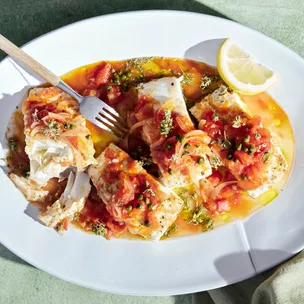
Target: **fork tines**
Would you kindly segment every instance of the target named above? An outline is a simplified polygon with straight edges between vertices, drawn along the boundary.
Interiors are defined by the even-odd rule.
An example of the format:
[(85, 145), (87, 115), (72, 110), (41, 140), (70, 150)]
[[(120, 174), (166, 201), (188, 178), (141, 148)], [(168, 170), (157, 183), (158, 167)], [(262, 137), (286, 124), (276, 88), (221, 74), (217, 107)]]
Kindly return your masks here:
[(127, 124), (125, 119), (120, 116), (119, 115), (115, 110), (109, 107), (105, 108), (104, 106), (98, 114), (100, 114), (95, 118), (99, 123), (103, 124), (104, 128), (108, 131), (112, 132), (113, 133), (117, 136), (121, 138), (123, 138), (128, 132)]

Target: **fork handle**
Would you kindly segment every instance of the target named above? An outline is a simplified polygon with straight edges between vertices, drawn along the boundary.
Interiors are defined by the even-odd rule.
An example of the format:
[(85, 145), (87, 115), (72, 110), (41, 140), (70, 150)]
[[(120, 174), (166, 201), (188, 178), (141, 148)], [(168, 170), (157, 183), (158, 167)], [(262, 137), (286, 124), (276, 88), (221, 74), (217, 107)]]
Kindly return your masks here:
[(1, 49), (10, 56), (16, 59), (25, 66), (27, 67), (43, 78), (54, 86), (58, 85), (60, 81), (60, 78), (38, 62), (19, 48), (14, 44), (2, 35), (0, 33), (0, 49)]

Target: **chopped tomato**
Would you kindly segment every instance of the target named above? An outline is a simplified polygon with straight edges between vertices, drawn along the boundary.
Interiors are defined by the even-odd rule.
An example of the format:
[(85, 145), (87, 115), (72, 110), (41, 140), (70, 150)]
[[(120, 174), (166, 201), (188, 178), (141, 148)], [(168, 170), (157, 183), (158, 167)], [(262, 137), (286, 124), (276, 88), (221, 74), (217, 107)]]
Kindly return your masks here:
[(219, 184), (222, 179), (222, 175), (218, 172), (219, 171), (213, 170), (211, 175), (208, 178), (209, 182), (215, 187)]
[(217, 210), (219, 213), (227, 211), (230, 209), (229, 203), (227, 199), (218, 199), (217, 201), (216, 199)]
[(111, 105), (116, 105), (120, 100), (122, 96), (122, 94), (121, 90), (119, 86), (112, 86), (107, 92), (108, 103)]
[(95, 96), (99, 97), (99, 92), (95, 89), (85, 89), (84, 93), (83, 91), (83, 96)]
[(110, 81), (112, 77), (112, 70), (111, 72), (112, 67), (111, 64), (107, 63), (98, 71), (98, 72), (95, 78), (95, 84), (98, 86), (104, 85), (110, 82)]
[(64, 230), (68, 230), (69, 221), (66, 219), (62, 221), (63, 227)]

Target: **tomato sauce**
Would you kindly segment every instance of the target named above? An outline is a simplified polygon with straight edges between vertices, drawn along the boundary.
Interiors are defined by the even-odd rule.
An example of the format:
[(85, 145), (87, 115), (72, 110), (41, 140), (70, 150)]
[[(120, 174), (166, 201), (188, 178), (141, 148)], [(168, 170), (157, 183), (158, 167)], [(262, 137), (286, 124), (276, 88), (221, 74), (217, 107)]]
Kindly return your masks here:
[[(149, 57), (120, 61), (103, 61), (80, 67), (62, 76), (63, 80), (79, 93), (85, 95), (97, 96), (114, 107), (123, 115), (127, 116), (130, 111), (140, 112), (141, 104), (137, 97), (137, 93), (134, 88), (140, 83), (163, 77), (173, 76), (178, 77), (183, 76), (182, 87), (188, 109), (203, 98), (203, 97), (217, 88), (223, 83), (215, 68), (203, 63), (185, 59), (153, 57)], [(288, 168), (282, 180), (272, 189), (255, 199), (250, 198), (246, 191), (241, 191), (232, 184), (225, 187), (218, 198), (211, 203), (210, 210), (217, 210), (213, 215), (215, 227), (236, 218), (244, 217), (273, 200), (283, 188), (290, 174), (294, 158), (295, 145), (293, 131), (289, 119), (281, 107), (266, 92), (253, 96), (240, 96), (253, 115), (258, 115), (265, 129), (260, 131), (264, 134), (263, 140), (267, 143), (267, 130), (277, 134), (277, 141), (288, 164)], [(123, 235), (128, 236), (122, 223), (115, 222), (109, 214), (104, 205), (93, 190), (87, 202), (83, 211), (76, 220), (75, 223), (84, 230), (91, 231), (92, 224), (100, 221), (107, 224), (108, 229), (106, 237)], [(28, 171), (28, 160), (24, 150), (24, 143), (22, 114), (16, 112), (14, 117), (16, 130), (13, 135), (18, 137), (18, 149), (10, 152), (9, 165), (12, 171), (20, 175)], [(143, 165), (148, 172), (156, 176), (158, 171), (154, 164), (149, 163), (150, 148), (140, 139), (131, 135), (129, 141), (129, 153), (134, 159), (144, 160)], [(87, 121), (87, 126), (91, 132), (97, 157), (110, 143), (118, 144), (118, 140), (114, 136)], [(177, 228), (172, 235), (186, 235), (201, 232), (202, 228), (198, 225), (189, 224), (187, 220), (188, 216), (187, 211), (183, 210), (175, 223)], [(212, 175), (207, 179), (215, 187), (221, 182), (230, 180), (226, 173), (214, 170)], [(238, 165), (229, 169), (242, 173), (243, 168)], [(216, 138), (216, 133), (210, 134), (211, 130), (205, 130), (211, 138)], [(21, 166), (16, 169), (18, 163), (26, 163), (26, 169)], [(244, 138), (248, 130), (237, 136)], [(144, 116), (150, 116), (148, 108)], [(252, 127), (258, 124), (251, 120)], [(241, 153), (236, 153), (236, 157), (242, 157)], [(9, 137), (13, 136), (11, 131)], [(248, 164), (253, 160), (249, 159)]]

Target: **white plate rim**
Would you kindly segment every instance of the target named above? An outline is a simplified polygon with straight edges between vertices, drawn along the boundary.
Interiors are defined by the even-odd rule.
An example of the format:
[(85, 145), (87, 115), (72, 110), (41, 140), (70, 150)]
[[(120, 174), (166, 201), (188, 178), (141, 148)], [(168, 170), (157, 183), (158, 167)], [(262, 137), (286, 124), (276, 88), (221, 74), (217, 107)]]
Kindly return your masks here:
[[(203, 16), (207, 19), (217, 19), (221, 22), (225, 22), (235, 24), (246, 29), (249, 28), (230, 20), (225, 19), (218, 17), (201, 14), (191, 12), (187, 12), (167, 10), (152, 10), (148, 11), (144, 11), (135, 11), (98, 16), (79, 21), (65, 26), (45, 34), (37, 38), (36, 38), (22, 46), (23, 48), (33, 43), (38, 40), (54, 33), (61, 30), (61, 29), (70, 27), (78, 24), (87, 22), (93, 19), (106, 18), (110, 18), (113, 16), (121, 15), (144, 14), (165, 14), (170, 13), (186, 14), (190, 14)], [(95, 288), (91, 286), (80, 283), (76, 280), (71, 280), (57, 274), (45, 268), (40, 265), (36, 265), (35, 261), (23, 256), (17, 252), (15, 252), (13, 246), (8, 245), (10, 244), (3, 243), (6, 247), (26, 261), (35, 266), (53, 275), (74, 283), (91, 288)], [(279, 42), (272, 39), (263, 34), (252, 29), (248, 29), (251, 31), (253, 31), (260, 35), (266, 37), (276, 43), (280, 48), (284, 48), (288, 53), (302, 64), (304, 64), (304, 61), (301, 57)], [(289, 254), (291, 255), (286, 257), (286, 259), (290, 257), (293, 253), (302, 249), (304, 245), (298, 248), (294, 248), (294, 252)], [(199, 291), (198, 287), (184, 292), (192, 292)], [(3, 63), (4, 63), (8, 60), (7, 56), (0, 64), (0, 70)], [(115, 290), (104, 290), (110, 292), (121, 293), (114, 289)], [(173, 294), (177, 294), (184, 293), (183, 291), (179, 292)], [(273, 266), (276, 265), (269, 265), (269, 268)], [(122, 294), (126, 294), (124, 291)], [(229, 283), (234, 283), (233, 281)], [(243, 279), (248, 278), (244, 277)], [(247, 276), (250, 277), (251, 275)]]

